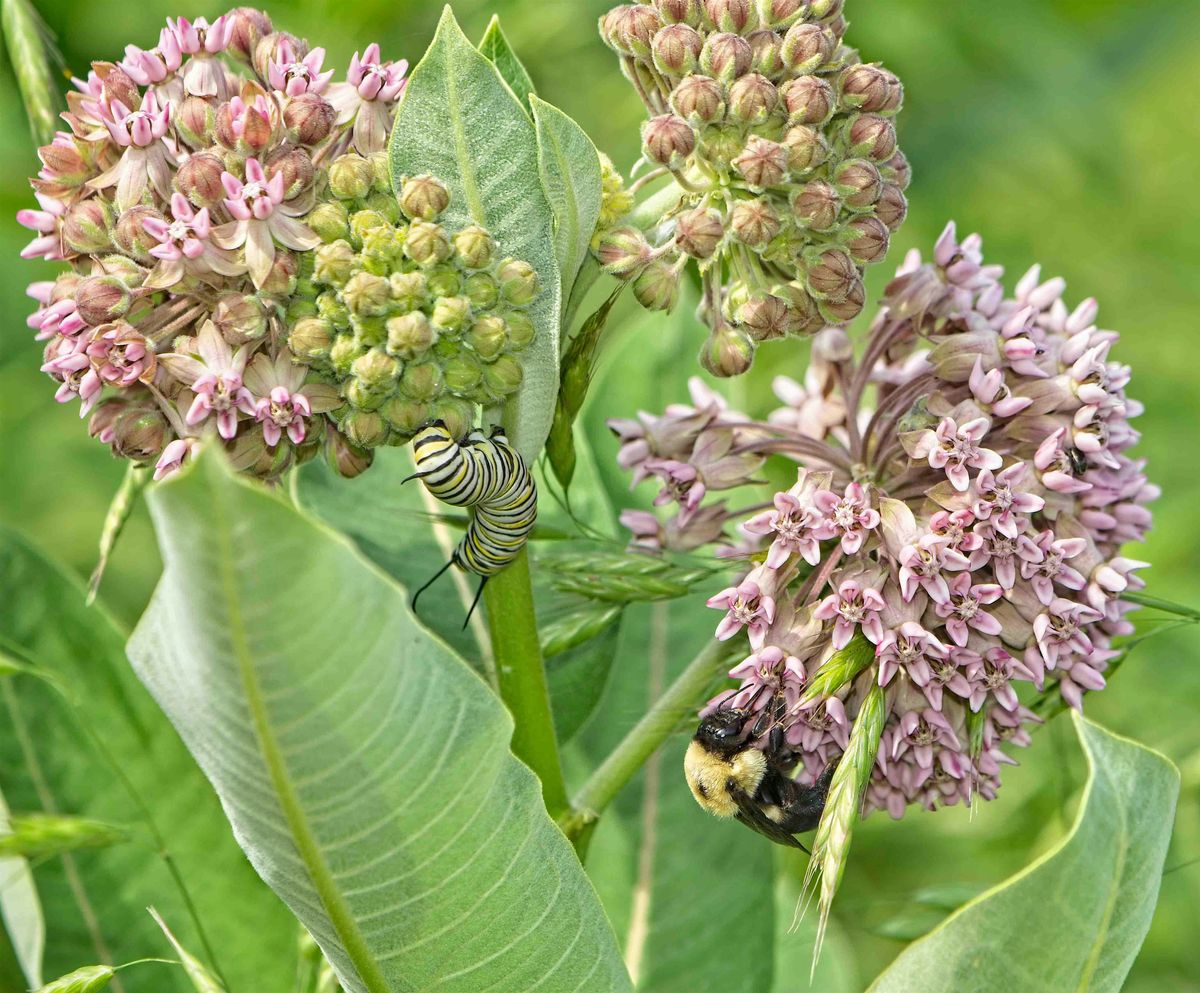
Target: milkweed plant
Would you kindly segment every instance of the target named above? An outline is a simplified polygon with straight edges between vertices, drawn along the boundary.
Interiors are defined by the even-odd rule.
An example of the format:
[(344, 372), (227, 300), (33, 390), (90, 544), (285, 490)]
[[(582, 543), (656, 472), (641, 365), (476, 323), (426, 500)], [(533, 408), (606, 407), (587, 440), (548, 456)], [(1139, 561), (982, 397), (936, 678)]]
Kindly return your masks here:
[[(1130, 370), (1095, 298), (1080, 299), (1036, 264), (1012, 279), (950, 221), (936, 243), (904, 254), (874, 300), (863, 282), (907, 219), (910, 166), (897, 138), (905, 92), (899, 76), (854, 47), (841, 0), (660, 0), (616, 6), (599, 19), (599, 35), (644, 110), (640, 158), (623, 173), (569, 116), (541, 98), (497, 22), (473, 45), (447, 7), (428, 52), (385, 52), (367, 37), (347, 62), (251, 8), (168, 23), (72, 80), (62, 109), (36, 13), (21, 0), (6, 0), (4, 28), (39, 148), (23, 258), (43, 261), (28, 289), (47, 387), (128, 470), (104, 527), (91, 597), (132, 507), (147, 496), (165, 562), (159, 589), (128, 646), (132, 694), (152, 697), (145, 742), (183, 742), (180, 781), (220, 800), (212, 851), (239, 845), (257, 875), (211, 878), (239, 860), (174, 859), (155, 792), (107, 748), (108, 719), (44, 657), (6, 636), (0, 670), (20, 692), (47, 692), (90, 731), (71, 746), (98, 749), (129, 796), (101, 818), (48, 802), (0, 817), (0, 866), (28, 867), (31, 908), (45, 861), (64, 865), (77, 906), (92, 866), (72, 853), (114, 850), (149, 831), (160, 903), (150, 928), (108, 922), (109, 888), (91, 893), (87, 943), (50, 914), (40, 939), (0, 895), (21, 989), (257, 991), (768, 989), (771, 962), (740, 986), (722, 968), (723, 944), (680, 933), (690, 966), (649, 971), (644, 936), (617, 945), (618, 833), (654, 830), (654, 810), (630, 818), (631, 782), (687, 797), (676, 761), (700, 719), (720, 715), (737, 733), (725, 769), (758, 752), (771, 772), (725, 784), (739, 820), (783, 817), (778, 777), (820, 792), (816, 832), (792, 839), (812, 855), (784, 863), (799, 917), (816, 900), (812, 970), (862, 818), (949, 818), (946, 808), (1006, 803), (1000, 780), (1049, 719), (1106, 689), (1135, 640), (1139, 605), (1195, 619), (1196, 613), (1144, 595), (1139, 552), (1158, 492), (1138, 454)], [(1118, 987), (1149, 924), (1176, 788), (1166, 760), (1075, 717), (1090, 763), (1128, 769), (1127, 791), (1092, 784), (1074, 831), (1148, 871), (1114, 883), (1113, 901), (1144, 906), (1106, 967)], [(738, 894), (758, 892), (770, 843), (691, 809), (680, 812), (673, 844), (754, 853), (695, 866), (697, 904), (730, 935), (769, 927)], [(594, 388), (600, 356), (616, 381), (649, 359), (690, 371), (679, 396)], [(649, 661), (675, 611), (709, 633), (692, 662), (661, 672)], [(956, 988), (913, 946), (871, 988)], [(1004, 887), (969, 904), (923, 943), (971, 921), (1036, 912)], [(992, 989), (1013, 988), (1020, 932), (1003, 930)], [(577, 425), (585, 404), (613, 433), (594, 449)], [(1070, 966), (1080, 942), (1101, 942), (1080, 922), (1056, 950)], [(632, 486), (636, 508), (614, 512), (609, 481)], [(638, 667), (613, 671), (618, 638), (635, 645)], [(1140, 809), (1156, 829), (1117, 832)]]

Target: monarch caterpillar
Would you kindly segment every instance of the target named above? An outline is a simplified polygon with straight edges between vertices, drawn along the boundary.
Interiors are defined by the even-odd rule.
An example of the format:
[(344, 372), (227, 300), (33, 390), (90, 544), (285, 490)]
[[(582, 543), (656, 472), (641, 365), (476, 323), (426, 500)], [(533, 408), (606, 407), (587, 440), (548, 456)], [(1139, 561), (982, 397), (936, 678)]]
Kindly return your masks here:
[(453, 565), (482, 578), (467, 617), (468, 621), (488, 579), (508, 566), (520, 553), (536, 521), (537, 487), (520, 454), (509, 444), (501, 428), (495, 428), (490, 437), (475, 429), (459, 444), (442, 421), (434, 421), (420, 428), (412, 440), (416, 472), (405, 480), (419, 479), (434, 496), (449, 504), (472, 509), (467, 531), (445, 565), (413, 595), (412, 605), (415, 610), (418, 597)]

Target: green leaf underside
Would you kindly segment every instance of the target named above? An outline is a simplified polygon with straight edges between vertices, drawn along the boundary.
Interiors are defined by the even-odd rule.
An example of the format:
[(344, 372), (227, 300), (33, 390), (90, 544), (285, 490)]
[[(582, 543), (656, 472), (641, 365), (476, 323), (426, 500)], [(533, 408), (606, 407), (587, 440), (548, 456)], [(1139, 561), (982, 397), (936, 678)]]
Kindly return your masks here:
[(516, 54), (501, 27), (498, 16), (493, 16), (478, 47), (480, 51), (496, 68), (501, 77), (525, 108), (530, 108), (530, 96), (535, 93), (534, 85), (525, 67)]
[[(16, 990), (15, 980), (8, 973), (5, 960), (7, 952), (11, 952), (25, 984), (30, 988), (36, 988), (42, 984), (41, 970), (45, 939), (45, 921), (33, 876), (26, 858), (2, 857), (0, 861), (0, 946), (7, 939), (9, 949), (0, 948), (0, 990), (8, 983)], [(0, 790), (0, 837), (5, 833), (10, 811)]]
[(938, 993), (1006, 993), (1015, 989), (1115, 993), (1120, 990), (1148, 929), (1156, 903), (1179, 791), (1179, 773), (1165, 757), (1073, 714), (1089, 767), (1089, 780), (1072, 830), (1055, 848), (1010, 879), (965, 905), (927, 936), (908, 947), (870, 987), (871, 993), (908, 993), (915, 988)]
[(538, 455), (548, 434), (558, 389), (560, 280), (554, 249), (553, 218), (539, 179), (537, 138), (529, 115), (489, 60), (468, 42), (447, 6), (430, 48), (412, 73), (396, 113), (389, 150), (393, 180), (429, 171), (450, 185), (452, 200), (443, 218), (452, 228), (477, 223), (488, 229), (504, 254), (527, 261), (537, 272), (543, 290), (529, 311), (538, 331), (534, 343), (522, 356), (525, 381), (506, 407), (505, 424), (512, 442), (529, 463)]
[(530, 99), (536, 128), (540, 174), (547, 199), (554, 216), (555, 249), (562, 285), (562, 306), (565, 310), (577, 275), (590, 250), (590, 241), (601, 213), (602, 179), (600, 159), (592, 141), (572, 117), (550, 104), (534, 96)]
[[(151, 810), (157, 826), (188, 887), (233, 993), (261, 989), (265, 976), (286, 984), (295, 970), (295, 919), (247, 865), (214, 793), (173, 728), (130, 669), (124, 650), (125, 634), (100, 607), (84, 607), (85, 587), (50, 564), (15, 534), (0, 527), (0, 633), (36, 665), (70, 690), (82, 715)], [(13, 810), (55, 812), (128, 825), (135, 833), (131, 842), (43, 861), (33, 870), (45, 915), (54, 924), (45, 949), (44, 975), (58, 977), (92, 961), (122, 962), (161, 955), (168, 949), (145, 908), (153, 903), (172, 919), (181, 938), (199, 952), (204, 949), (179, 891), (155, 850), (136, 803), (57, 693), (44, 680), (20, 677), (0, 681), (0, 784)], [(113, 988), (130, 993), (184, 993), (192, 988), (180, 971), (136, 968), (122, 973)]]
[(507, 749), (512, 723), (499, 701), (459, 658), (412, 620), (402, 593), (341, 539), (255, 486), (236, 480), (215, 452), (202, 456), (185, 476), (155, 491), (150, 502), (166, 565), (163, 579), (129, 646), (136, 668), (211, 778), (250, 860), (314, 935), (350, 993), (532, 989), (557, 991), (629, 988), (609, 926), (567, 842), (545, 813), (536, 779)]

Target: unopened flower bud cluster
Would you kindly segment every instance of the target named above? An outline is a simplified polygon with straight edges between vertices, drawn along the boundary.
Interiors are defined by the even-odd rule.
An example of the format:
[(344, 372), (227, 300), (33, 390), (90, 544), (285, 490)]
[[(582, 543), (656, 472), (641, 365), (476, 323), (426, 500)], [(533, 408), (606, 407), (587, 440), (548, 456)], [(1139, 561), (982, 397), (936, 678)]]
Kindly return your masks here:
[(377, 44), (355, 54), (343, 79), (325, 67), (325, 51), (274, 28), (265, 12), (240, 7), (214, 20), (170, 19), (152, 49), (128, 46), (119, 62), (97, 62), (69, 95), (64, 129), (38, 153), (43, 166), (33, 182), (39, 208), (21, 211), (17, 219), (36, 234), (22, 256), (66, 263), (68, 272), (28, 289), (39, 306), (28, 322), (45, 343), (44, 370), (57, 382), (59, 402), (78, 402), (92, 432), (119, 456), (154, 465), (159, 478), (177, 468), (209, 429), (220, 437), (237, 467), (270, 479), (324, 447), (332, 462), (347, 475), (360, 472), (370, 459), (337, 430), (329, 415), (344, 404), (334, 385), (288, 350), (288, 315), (321, 240), (309, 219), (330, 186), (334, 167), (350, 158), (379, 170), (408, 63), (383, 61)]
[(289, 348), (335, 384), (347, 405), (336, 413), (340, 429), (354, 444), (364, 448), (406, 443), (424, 422), (441, 418), (458, 437), (473, 425), (477, 407), (503, 402), (523, 381), (518, 355), (534, 338), (534, 326), (525, 309), (539, 294), (537, 276), (526, 262), (501, 256), (488, 231), (474, 225), (454, 231), (438, 223), (452, 196), (444, 184), (428, 174), (409, 178), (393, 196), (386, 170), (353, 155), (331, 164), (328, 197), (308, 217), (323, 243), (312, 255), (312, 265), (289, 312)]
[[(618, 461), (638, 479), (660, 482), (659, 503), (678, 507), (666, 525), (645, 511), (624, 515), (638, 545), (682, 550), (722, 542), (721, 553), (750, 563), (738, 582), (707, 601), (723, 613), (717, 638), (748, 637), (750, 655), (729, 673), (741, 686), (710, 703), (760, 709), (784, 703), (785, 737), (808, 782), (841, 754), (862, 698), (873, 683), (885, 687), (889, 715), (866, 797), (867, 810), (885, 809), (898, 818), (911, 803), (930, 808), (995, 795), (1001, 765), (1013, 761), (1002, 746), (1028, 744), (1030, 690), (1054, 693), (1078, 710), (1086, 692), (1100, 690), (1117, 652), (1111, 639), (1132, 633), (1124, 592), (1143, 586), (1135, 571), (1146, 565), (1122, 554), (1122, 546), (1144, 540), (1157, 490), (1129, 450), (1139, 438), (1129, 421), (1142, 410), (1125, 392), (1131, 371), (1110, 356), (1119, 335), (1098, 326), (1095, 300), (1068, 307), (1062, 279), (1043, 279), (1036, 265), (1007, 294), (1000, 267), (984, 265), (978, 235), (959, 241), (951, 224), (926, 262), (912, 252), (892, 281), (858, 362), (843, 331), (827, 328), (814, 339), (814, 357), (803, 385), (780, 376), (774, 387), (784, 405), (763, 422), (735, 413), (697, 381), (691, 404), (611, 425), (623, 442)], [(788, 458), (800, 466), (796, 483), (741, 525), (736, 543), (724, 531), (737, 517), (708, 494), (750, 485), (766, 458)], [(805, 695), (814, 675), (852, 655), (858, 645), (864, 661), (833, 692)]]
[(672, 174), (684, 192), (648, 234), (629, 226), (607, 234), (598, 256), (612, 274), (633, 280), (636, 297), (649, 309), (668, 309), (674, 304), (681, 272), (694, 260), (705, 281), (702, 311), (712, 333), (701, 353), (701, 364), (714, 375), (737, 375), (749, 368), (757, 343), (790, 335), (806, 335), (853, 319), (864, 307), (863, 269), (886, 255), (891, 234), (905, 219), (909, 166), (898, 147), (893, 119), (902, 103), (902, 87), (895, 75), (877, 64), (866, 64), (842, 41), (846, 29), (841, 0), (657, 0), (618, 6), (600, 18), (601, 35), (615, 51), (650, 114), (642, 129), (643, 153), (651, 169)]

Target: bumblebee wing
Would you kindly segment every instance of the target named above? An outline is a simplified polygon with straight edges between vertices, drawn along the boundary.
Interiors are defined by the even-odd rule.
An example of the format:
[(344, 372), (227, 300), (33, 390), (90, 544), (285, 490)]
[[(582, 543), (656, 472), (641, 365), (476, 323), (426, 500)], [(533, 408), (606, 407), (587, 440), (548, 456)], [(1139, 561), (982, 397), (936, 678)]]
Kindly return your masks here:
[(742, 823), (778, 844), (798, 848), (808, 853), (808, 849), (783, 827), (768, 817), (760, 804), (756, 802), (752, 796), (730, 781), (727, 788), (738, 809), (735, 816)]

